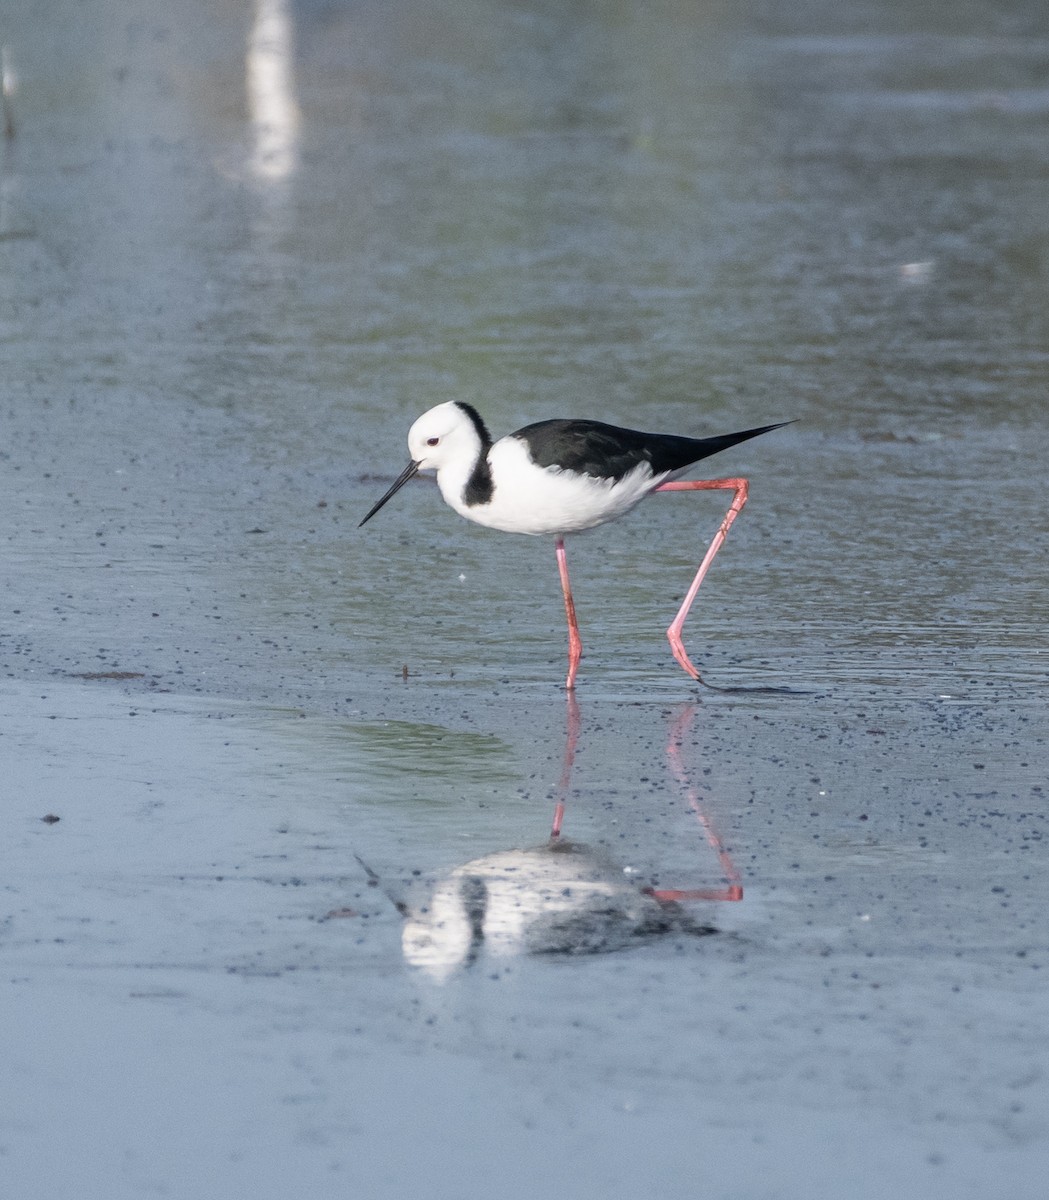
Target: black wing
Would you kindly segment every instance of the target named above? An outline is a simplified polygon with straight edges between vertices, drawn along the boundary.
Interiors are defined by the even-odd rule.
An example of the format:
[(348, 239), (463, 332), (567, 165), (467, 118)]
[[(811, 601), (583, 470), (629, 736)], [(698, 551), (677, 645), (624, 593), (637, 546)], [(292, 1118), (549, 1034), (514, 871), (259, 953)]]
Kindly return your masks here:
[(746, 440), (761, 435), (789, 422), (779, 423), (726, 435), (697, 439), (673, 435), (645, 433), (590, 420), (570, 419), (542, 421), (525, 427), (510, 435), (525, 440), (534, 463), (542, 467), (556, 467), (601, 478), (620, 479), (640, 464), (648, 463), (654, 475), (680, 471), (701, 460)]

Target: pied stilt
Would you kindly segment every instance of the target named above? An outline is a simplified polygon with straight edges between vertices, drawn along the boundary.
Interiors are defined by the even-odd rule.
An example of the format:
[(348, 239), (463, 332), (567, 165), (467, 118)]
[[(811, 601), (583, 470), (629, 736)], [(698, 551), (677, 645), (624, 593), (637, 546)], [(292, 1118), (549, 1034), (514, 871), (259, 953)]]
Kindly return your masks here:
[(653, 492), (723, 489), (735, 492), (730, 505), (666, 634), (675, 659), (694, 680), (703, 681), (685, 651), (681, 637), (683, 625), (700, 586), (733, 521), (747, 501), (748, 482), (741, 478), (683, 481), (677, 478), (702, 459), (790, 422), (782, 422), (731, 434), (698, 439), (674, 435), (645, 433), (592, 420), (559, 418), (529, 425), (494, 442), (480, 414), (468, 403), (449, 401), (430, 409), (412, 425), (408, 437), (411, 462), (360, 522), (362, 526), (420, 471), (434, 470), (443, 499), (460, 515), (481, 525), (508, 532), (554, 536), (569, 633), (569, 665), (566, 687), (573, 689), (582, 648), (568, 574), (564, 535), (586, 530), (622, 516)]

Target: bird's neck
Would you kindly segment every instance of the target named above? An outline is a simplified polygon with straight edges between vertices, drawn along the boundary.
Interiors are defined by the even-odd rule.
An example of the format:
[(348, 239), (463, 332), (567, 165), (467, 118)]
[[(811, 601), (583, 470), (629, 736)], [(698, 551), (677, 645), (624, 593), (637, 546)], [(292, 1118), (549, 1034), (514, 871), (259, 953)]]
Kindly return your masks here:
[(474, 458), (444, 465), (438, 472), (437, 481), (443, 497), (450, 506), (463, 515), (470, 516), (471, 511), (490, 502), (494, 491), (494, 485), (488, 455), (489, 446), (481, 444)]

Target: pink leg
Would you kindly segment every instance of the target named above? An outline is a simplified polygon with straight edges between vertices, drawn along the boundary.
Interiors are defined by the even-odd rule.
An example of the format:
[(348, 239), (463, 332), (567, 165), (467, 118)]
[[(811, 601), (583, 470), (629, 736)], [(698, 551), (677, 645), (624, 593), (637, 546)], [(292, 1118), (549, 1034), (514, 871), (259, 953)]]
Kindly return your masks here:
[(569, 638), (569, 668), (565, 687), (570, 690), (574, 688), (577, 671), (582, 652), (582, 645), (575, 613), (574, 603), (571, 591), (563, 537), (556, 540), (556, 552), (568, 626)]
[(666, 483), (654, 490), (658, 492), (696, 490), (733, 489), (735, 494), (727, 512), (711, 542), (680, 608), (667, 631), (667, 636), (675, 659), (692, 678), (702, 682), (700, 674), (685, 652), (681, 637), (682, 629), (698, 590), (736, 517), (746, 503), (748, 492), (748, 480), (740, 478), (717, 479), (719, 480), (677, 481)]

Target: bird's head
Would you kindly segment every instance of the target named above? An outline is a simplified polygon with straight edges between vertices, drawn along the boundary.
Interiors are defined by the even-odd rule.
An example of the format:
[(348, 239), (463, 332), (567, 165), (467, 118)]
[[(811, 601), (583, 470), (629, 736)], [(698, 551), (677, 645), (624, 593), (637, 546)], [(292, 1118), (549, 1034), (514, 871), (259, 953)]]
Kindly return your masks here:
[(411, 461), (384, 496), (375, 504), (360, 523), (362, 525), (384, 506), (401, 487), (421, 471), (431, 470), (439, 472), (445, 466), (457, 464), (468, 471), (492, 444), (482, 418), (471, 405), (452, 400), (432, 408), (417, 419), (409, 431), (408, 442)]
[(473, 463), (480, 452), (490, 444), (483, 421), (471, 406), (452, 400), (430, 409), (416, 420), (408, 434), (409, 451), (419, 470), (438, 470), (450, 463)]

